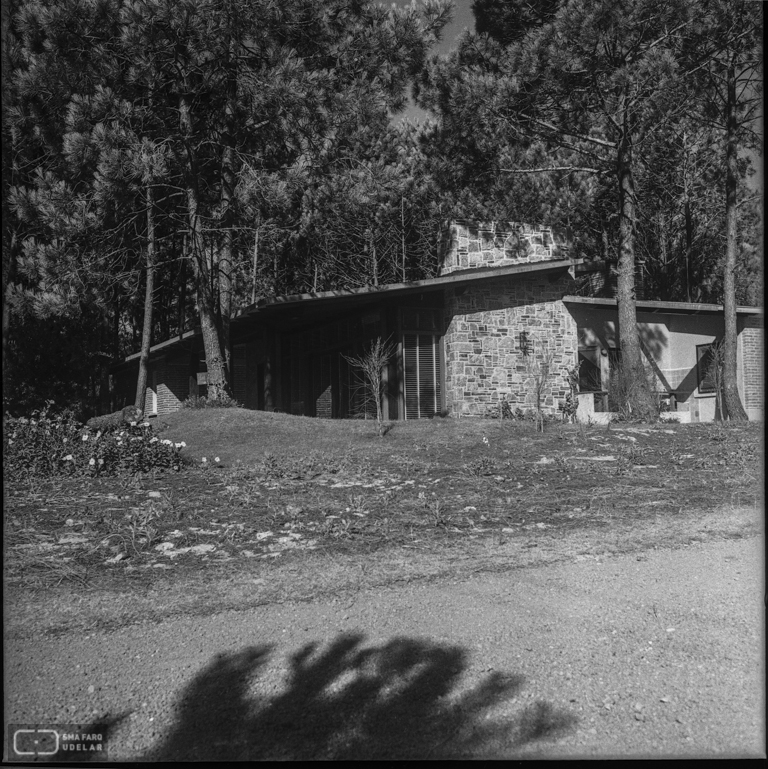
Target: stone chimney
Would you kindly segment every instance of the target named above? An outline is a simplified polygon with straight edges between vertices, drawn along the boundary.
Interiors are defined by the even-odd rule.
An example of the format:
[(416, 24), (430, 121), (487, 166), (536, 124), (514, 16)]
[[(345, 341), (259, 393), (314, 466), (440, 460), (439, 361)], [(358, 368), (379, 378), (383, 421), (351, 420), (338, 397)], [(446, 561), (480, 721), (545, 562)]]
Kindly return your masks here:
[(460, 271), (482, 268), (506, 266), (525, 263), (567, 259), (570, 251), (570, 238), (566, 232), (543, 227), (511, 222), (482, 223), (458, 220), (449, 222), (443, 242), (444, 254), (439, 274), (444, 275)]

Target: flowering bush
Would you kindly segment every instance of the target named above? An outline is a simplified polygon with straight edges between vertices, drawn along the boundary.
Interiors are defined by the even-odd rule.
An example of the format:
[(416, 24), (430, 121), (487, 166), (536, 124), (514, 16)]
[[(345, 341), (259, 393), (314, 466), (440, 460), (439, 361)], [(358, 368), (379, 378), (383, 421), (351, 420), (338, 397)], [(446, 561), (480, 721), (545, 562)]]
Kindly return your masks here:
[(167, 439), (161, 440), (153, 434), (151, 426), (146, 422), (133, 423), (103, 431), (89, 429), (76, 420), (71, 412), (51, 413), (49, 404), (43, 409), (32, 413), (31, 417), (3, 417), (4, 475), (15, 478), (28, 476), (83, 475), (89, 476), (134, 474), (158, 468), (180, 470), (183, 464), (180, 451), (186, 446), (184, 442), (175, 443)]
[(186, 409), (232, 408), (242, 408), (242, 404), (237, 401), (233, 398), (227, 395), (217, 399), (204, 396), (197, 396), (191, 395), (181, 403), (181, 408)]

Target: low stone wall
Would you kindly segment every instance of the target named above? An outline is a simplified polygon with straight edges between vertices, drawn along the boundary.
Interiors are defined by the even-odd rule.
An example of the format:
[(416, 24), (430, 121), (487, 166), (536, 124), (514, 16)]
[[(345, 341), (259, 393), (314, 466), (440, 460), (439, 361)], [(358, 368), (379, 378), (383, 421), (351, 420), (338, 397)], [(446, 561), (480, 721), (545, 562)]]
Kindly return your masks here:
[(511, 222), (490, 223), (450, 222), (444, 247), (445, 253), (440, 274), (445, 275), (456, 271), (487, 267), (495, 267), (534, 262), (565, 259), (569, 256), (569, 240), (565, 233), (546, 228)]
[[(542, 276), (527, 279), (511, 276), (473, 283), (466, 287), (446, 290), (446, 317), (448, 324), (444, 339), (445, 360), (446, 406), (449, 413), (455, 416), (481, 415), (505, 398), (513, 408), (530, 409), (535, 406), (531, 392), (529, 362), (540, 361), (544, 355), (552, 355), (551, 374), (544, 389), (542, 405), (545, 413), (555, 414), (570, 392), (567, 371), (577, 365), (577, 325), (561, 299), (572, 286), (572, 280), (566, 275), (554, 281)], [(527, 357), (521, 349), (521, 332), (525, 333), (530, 348)]]

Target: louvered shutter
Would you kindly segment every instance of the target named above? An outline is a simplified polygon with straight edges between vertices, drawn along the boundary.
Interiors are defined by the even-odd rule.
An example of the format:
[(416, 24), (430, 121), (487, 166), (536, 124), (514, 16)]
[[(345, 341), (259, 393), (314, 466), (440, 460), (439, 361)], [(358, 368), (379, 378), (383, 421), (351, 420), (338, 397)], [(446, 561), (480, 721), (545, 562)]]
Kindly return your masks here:
[(424, 417), (432, 417), (440, 411), (440, 383), (438, 335), (408, 333), (403, 336), (405, 407), (406, 420)]
[(404, 361), (405, 411), (406, 419), (413, 419), (418, 418), (419, 414), (418, 383), (418, 335), (414, 334), (405, 334), (403, 346)]

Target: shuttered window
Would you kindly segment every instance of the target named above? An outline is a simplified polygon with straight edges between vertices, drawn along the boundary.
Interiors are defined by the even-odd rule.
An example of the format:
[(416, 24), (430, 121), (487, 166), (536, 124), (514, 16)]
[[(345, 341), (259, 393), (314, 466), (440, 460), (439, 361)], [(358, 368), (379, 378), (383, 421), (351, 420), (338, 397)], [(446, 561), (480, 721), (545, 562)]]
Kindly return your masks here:
[(716, 390), (716, 372), (713, 364), (714, 358), (712, 343), (704, 345), (697, 345), (697, 369), (698, 387), (699, 393), (705, 394), (714, 393)]
[(405, 333), (403, 337), (405, 413), (406, 420), (434, 416), (440, 412), (440, 384), (441, 378), (439, 352), (439, 336), (431, 334)]

